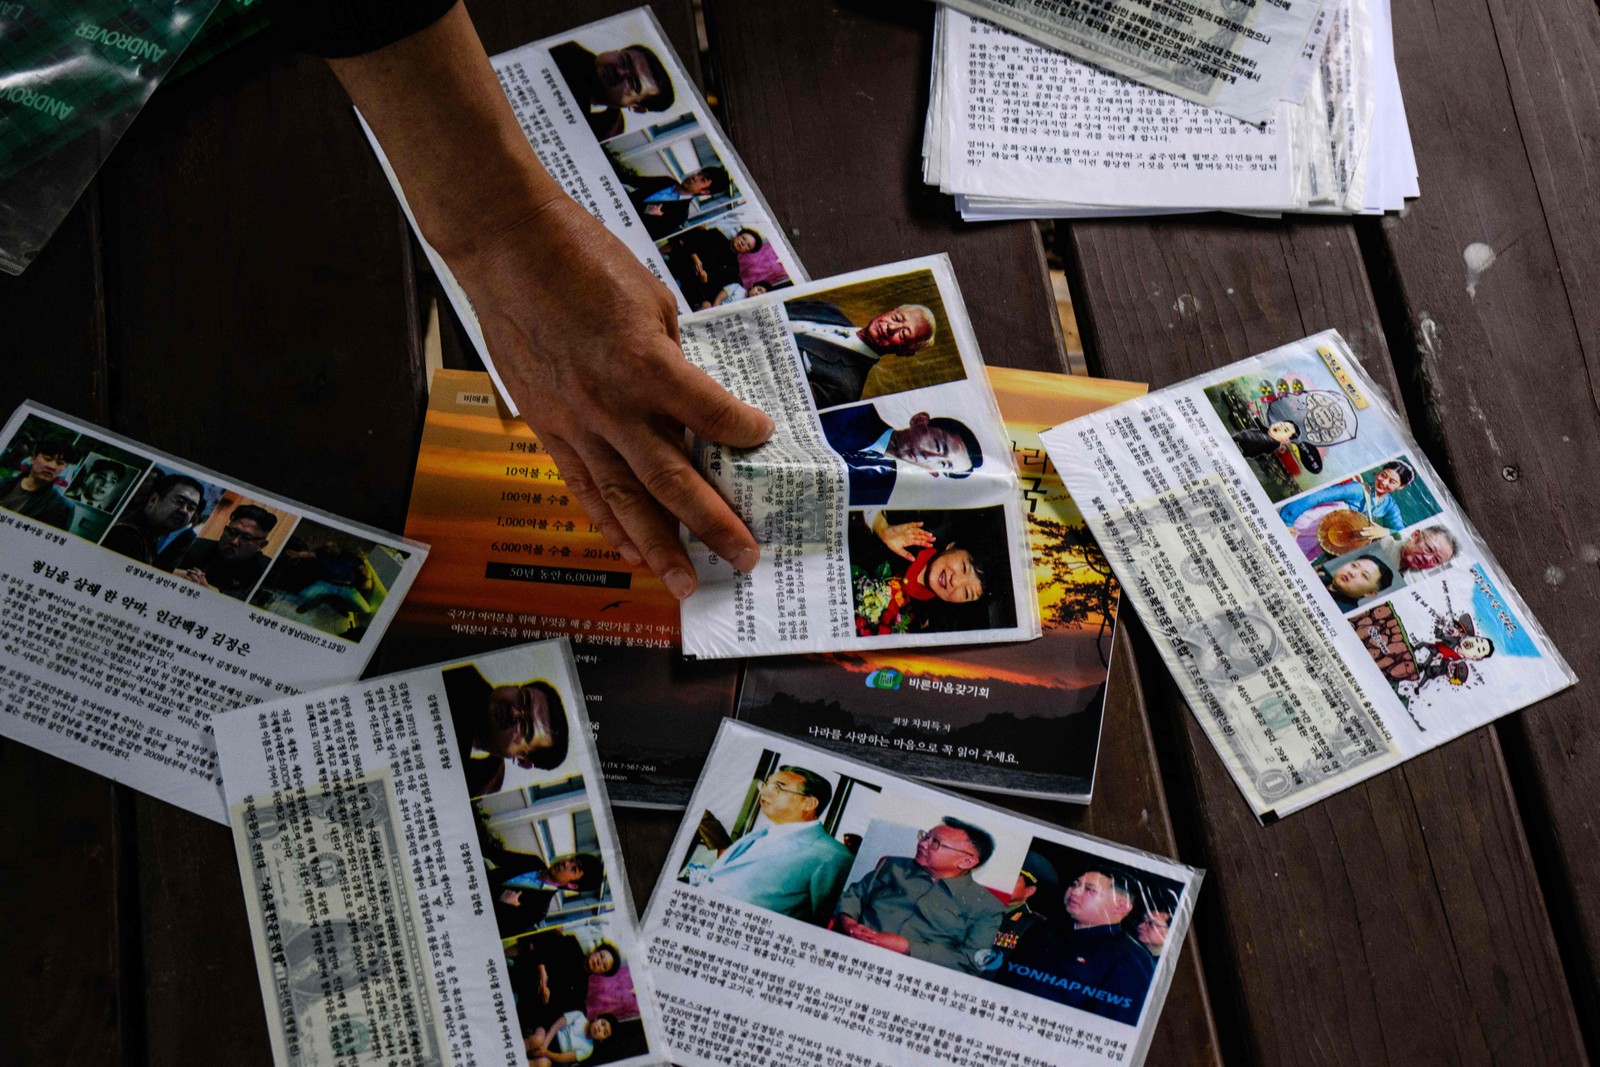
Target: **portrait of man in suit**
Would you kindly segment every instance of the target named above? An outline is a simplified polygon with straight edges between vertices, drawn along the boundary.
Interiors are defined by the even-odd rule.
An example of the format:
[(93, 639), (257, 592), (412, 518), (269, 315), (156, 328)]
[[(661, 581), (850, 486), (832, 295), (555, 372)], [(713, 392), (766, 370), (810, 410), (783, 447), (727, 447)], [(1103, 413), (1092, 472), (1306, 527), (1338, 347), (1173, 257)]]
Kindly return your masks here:
[(503, 789), (508, 764), (525, 769), (553, 770), (568, 756), (568, 725), (561, 695), (550, 683), (540, 680), (518, 685), (492, 686), (472, 664), (443, 670), (442, 674), (469, 796), (481, 796)]
[(853, 507), (887, 504), (901, 470), (924, 472), (929, 477), (964, 478), (983, 463), (982, 450), (973, 431), (960, 421), (919, 412), (912, 416), (907, 427), (896, 429), (883, 419), (873, 405), (866, 404), (821, 412), (820, 418), (827, 441), (848, 465), (850, 493), (849, 502)]
[(647, 232), (653, 240), (660, 240), (686, 227), (691, 205), (700, 198), (727, 195), (731, 188), (731, 179), (726, 169), (718, 166), (707, 166), (678, 178), (668, 175), (622, 174), (628, 194)]
[(926, 349), (933, 341), (939, 327), (935, 313), (925, 304), (905, 303), (872, 317), (864, 326), (859, 326), (836, 304), (824, 301), (797, 299), (784, 303), (790, 330), (801, 355), (814, 401), (819, 410), (860, 401), (868, 375), (884, 355), (914, 356)]
[(851, 852), (825, 829), (819, 820), (833, 792), (825, 778), (801, 766), (779, 766), (762, 783), (757, 801), (762, 817), (751, 830), (730, 844), (708, 866), (690, 866), (680, 878), (762, 908), (813, 923), (824, 923), (831, 915), (853, 859)]

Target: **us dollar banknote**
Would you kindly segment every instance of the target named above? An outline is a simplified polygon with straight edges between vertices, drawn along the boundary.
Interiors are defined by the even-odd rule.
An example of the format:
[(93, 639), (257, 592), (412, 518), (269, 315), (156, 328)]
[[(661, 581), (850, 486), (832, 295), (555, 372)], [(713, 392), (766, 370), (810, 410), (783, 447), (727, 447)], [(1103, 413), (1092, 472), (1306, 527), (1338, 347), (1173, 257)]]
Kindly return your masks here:
[(1397, 762), (1401, 757), (1378, 713), (1251, 527), (1227, 483), (1214, 477), (1167, 493), (1110, 515), (1116, 535), (1099, 539), (1107, 556), (1141, 579), (1124, 585), (1211, 739), (1258, 815), (1299, 806), (1302, 798), (1323, 794), (1378, 762)]
[(943, 0), (947, 5), (1128, 78), (1252, 122), (1266, 122), (1287, 87), (1323, 0)]
[(409, 881), (404, 836), (387, 770), (361, 777), (244, 800), (230, 809), (261, 976), (275, 1057), (280, 1067), (347, 1067), (380, 1063), (397, 1067), (445, 1067), (451, 1061), (443, 1041), (420, 912)]

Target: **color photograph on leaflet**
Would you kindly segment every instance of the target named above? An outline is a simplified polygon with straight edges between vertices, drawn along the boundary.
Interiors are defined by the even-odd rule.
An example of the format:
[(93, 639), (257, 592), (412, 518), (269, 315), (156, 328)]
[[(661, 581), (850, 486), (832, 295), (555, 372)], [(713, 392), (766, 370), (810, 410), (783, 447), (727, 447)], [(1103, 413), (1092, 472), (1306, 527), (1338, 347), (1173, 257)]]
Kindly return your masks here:
[(956, 338), (932, 271), (922, 270), (856, 281), (835, 289), (815, 291), (782, 304), (788, 328), (801, 355), (815, 406), (820, 410), (891, 394), (960, 380), (967, 377)]
[(721, 718), (733, 708), (738, 665), (686, 661), (679, 652), (678, 603), (647, 567), (630, 565), (601, 537), (528, 426), (506, 410), (483, 372), (439, 370), (434, 375), (406, 522), (407, 536), (429, 543), (434, 550), (400, 610), (385, 650), (385, 664), (397, 668), (563, 634), (571, 638), (609, 793), (616, 804), (682, 807)]
[(35, 414), (25, 417), (0, 454), (0, 507), (89, 541), (98, 542), (151, 463), (135, 453)]
[(720, 731), (645, 920), (645, 934), (675, 1063), (732, 1065), (750, 1062), (753, 1035), (776, 1062), (803, 1062), (840, 1054), (867, 1064), (946, 1064), (942, 1043), (954, 1032), (984, 1062), (1141, 1063), (1189, 923), (1202, 872), (1152, 855), (1044, 825), (740, 723), (728, 722)]
[(739, 719), (908, 776), (981, 790), (1087, 802), (1091, 796), (1119, 592), (1109, 566), (1038, 440), (1038, 433), (1052, 425), (1144, 393), (1143, 385), (1005, 368), (988, 368), (1020, 476), (1045, 634), (1038, 642), (932, 650), (919, 655), (870, 651), (750, 660), (740, 685)]

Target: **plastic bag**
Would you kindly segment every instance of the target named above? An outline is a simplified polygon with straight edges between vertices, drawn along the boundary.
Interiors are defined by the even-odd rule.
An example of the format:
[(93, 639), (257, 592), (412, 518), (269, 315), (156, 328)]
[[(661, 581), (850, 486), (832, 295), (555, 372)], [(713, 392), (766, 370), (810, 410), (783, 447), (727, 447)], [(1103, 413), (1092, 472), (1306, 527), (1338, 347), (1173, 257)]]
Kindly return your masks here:
[(0, 0), (0, 269), (17, 275), (33, 260), (96, 173), (132, 120), (202, 27), (220, 0), (78, 0), (70, 3), (47, 0)]

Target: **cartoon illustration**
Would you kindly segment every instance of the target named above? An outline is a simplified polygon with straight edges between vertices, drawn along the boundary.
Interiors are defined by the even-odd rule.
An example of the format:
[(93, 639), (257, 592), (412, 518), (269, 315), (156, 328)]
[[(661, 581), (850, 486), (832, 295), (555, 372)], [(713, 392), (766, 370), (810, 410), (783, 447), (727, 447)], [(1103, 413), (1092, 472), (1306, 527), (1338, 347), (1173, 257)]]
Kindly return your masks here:
[(1357, 634), (1407, 710), (1418, 729), (1425, 732), (1427, 728), (1416, 716), (1416, 709), (1452, 689), (1482, 681), (1482, 663), (1496, 653), (1496, 642), (1483, 632), (1487, 628), (1468, 611), (1455, 611), (1449, 582), (1439, 587), (1444, 599), (1441, 611), (1414, 590), (1409, 595), (1431, 622), (1431, 637), (1413, 637), (1394, 602), (1381, 603), (1351, 620)]
[(1357, 438), (1357, 414), (1350, 400), (1339, 390), (1322, 388), (1299, 373), (1286, 372), (1273, 379), (1246, 376), (1206, 388), (1215, 411), (1229, 429), (1235, 443), (1274, 500), (1282, 500), (1316, 484), (1314, 477), (1323, 470), (1327, 450)]

